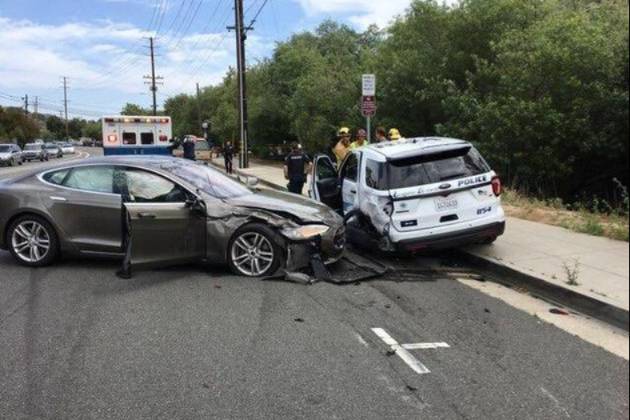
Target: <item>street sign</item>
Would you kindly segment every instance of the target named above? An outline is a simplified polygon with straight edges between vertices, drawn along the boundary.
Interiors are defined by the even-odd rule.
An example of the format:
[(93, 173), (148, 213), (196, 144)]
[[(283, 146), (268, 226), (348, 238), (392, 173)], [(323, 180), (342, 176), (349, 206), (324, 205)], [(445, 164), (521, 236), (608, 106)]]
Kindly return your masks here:
[(361, 111), (363, 116), (366, 117), (374, 117), (377, 109), (375, 96), (363, 96), (361, 106)]
[(368, 96), (374, 97), (376, 94), (376, 78), (374, 74), (364, 74), (362, 77), (362, 93), (363, 97)]

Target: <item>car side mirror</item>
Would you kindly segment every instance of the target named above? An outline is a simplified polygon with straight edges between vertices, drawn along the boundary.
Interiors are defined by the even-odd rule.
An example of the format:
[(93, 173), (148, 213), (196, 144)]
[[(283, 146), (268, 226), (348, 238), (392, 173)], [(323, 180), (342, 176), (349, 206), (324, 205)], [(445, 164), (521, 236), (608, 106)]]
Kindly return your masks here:
[(199, 212), (205, 214), (206, 208), (205, 209), (205, 204), (203, 201), (196, 197), (192, 198), (188, 198), (186, 201), (186, 207), (187, 207), (192, 211)]
[(257, 186), (259, 183), (259, 178), (257, 177), (247, 177), (246, 184), (247, 186), (252, 188)]

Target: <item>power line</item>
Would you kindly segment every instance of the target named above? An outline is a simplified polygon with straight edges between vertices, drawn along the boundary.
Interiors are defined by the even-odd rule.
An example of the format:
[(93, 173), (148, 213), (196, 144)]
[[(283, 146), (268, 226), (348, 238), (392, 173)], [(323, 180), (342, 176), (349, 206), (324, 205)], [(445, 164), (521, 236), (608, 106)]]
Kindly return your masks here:
[(63, 102), (64, 106), (65, 126), (66, 138), (70, 137), (69, 136), (68, 119), (68, 109), (67, 88), (68, 90), (67, 81), (67, 77), (63, 76), (63, 80), (64, 98)]

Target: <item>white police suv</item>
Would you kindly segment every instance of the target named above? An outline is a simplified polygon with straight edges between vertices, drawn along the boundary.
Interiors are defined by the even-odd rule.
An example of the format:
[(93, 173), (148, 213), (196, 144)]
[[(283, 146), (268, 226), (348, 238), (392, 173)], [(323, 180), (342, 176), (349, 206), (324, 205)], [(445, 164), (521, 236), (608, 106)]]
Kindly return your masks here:
[(315, 157), (309, 192), (311, 197), (341, 211), (347, 219), (347, 233), (349, 241), (369, 246), (373, 243), (383, 250), (415, 251), (455, 247), (472, 243), (492, 243), (505, 231), (505, 218), (500, 199), (502, 188), (500, 179), (470, 142), (456, 139), (431, 137), (409, 139), (372, 145), (353, 150), (337, 170), (329, 156), (321, 155)]

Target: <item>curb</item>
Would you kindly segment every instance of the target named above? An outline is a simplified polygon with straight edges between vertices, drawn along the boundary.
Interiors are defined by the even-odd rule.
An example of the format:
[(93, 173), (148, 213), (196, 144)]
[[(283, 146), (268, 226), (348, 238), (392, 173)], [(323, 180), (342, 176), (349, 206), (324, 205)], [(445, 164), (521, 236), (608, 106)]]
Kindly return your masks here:
[(546, 300), (567, 306), (591, 317), (627, 331), (629, 330), (629, 312), (623, 309), (608, 303), (549, 282), (492, 260), (468, 252), (464, 250), (456, 251), (465, 261), (497, 276), (491, 279), (494, 282), (510, 287), (517, 286), (521, 287), (525, 286), (529, 292)]
[[(517, 286), (521, 287), (525, 286), (532, 294), (564, 306), (568, 306), (584, 314), (626, 331), (630, 329), (629, 312), (623, 309), (597, 299), (548, 282), (541, 278), (536, 277), (492, 260), (481, 257), (460, 249), (455, 251), (468, 263), (488, 272), (495, 274), (499, 278), (492, 278), (492, 281), (510, 287)], [(259, 178), (260, 183), (276, 190), (287, 191), (286, 188)], [(235, 173), (241, 176), (252, 176), (235, 169)], [(223, 169), (220, 165), (210, 162), (214, 166)]]

